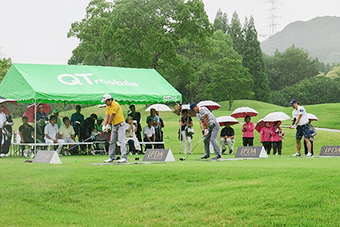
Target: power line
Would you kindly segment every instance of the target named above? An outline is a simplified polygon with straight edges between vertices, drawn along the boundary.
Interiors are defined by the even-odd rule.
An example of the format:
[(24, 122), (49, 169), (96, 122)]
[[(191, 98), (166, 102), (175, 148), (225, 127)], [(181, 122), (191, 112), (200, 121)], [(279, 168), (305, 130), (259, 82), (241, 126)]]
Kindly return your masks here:
[(279, 18), (283, 18), (280, 15), (281, 10), (282, 12), (282, 7), (284, 4), (278, 0), (264, 0), (266, 1), (261, 1), (261, 3), (265, 3), (268, 7), (265, 12), (269, 12), (269, 16), (265, 18), (263, 18), (267, 21), (269, 21), (266, 26), (267, 27), (269, 28), (269, 32), (264, 34), (260, 34), (261, 37), (266, 38), (267, 38), (273, 35), (278, 31), (278, 27), (281, 25), (278, 20)]

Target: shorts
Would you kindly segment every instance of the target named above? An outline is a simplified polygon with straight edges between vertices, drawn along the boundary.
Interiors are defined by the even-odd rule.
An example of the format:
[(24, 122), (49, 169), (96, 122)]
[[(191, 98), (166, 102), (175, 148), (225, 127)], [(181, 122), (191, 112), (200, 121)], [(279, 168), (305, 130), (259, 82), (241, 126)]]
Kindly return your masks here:
[(304, 124), (306, 125), (297, 126), (296, 137), (296, 139), (302, 139), (302, 135), (303, 136), (306, 138), (310, 138), (309, 124)]

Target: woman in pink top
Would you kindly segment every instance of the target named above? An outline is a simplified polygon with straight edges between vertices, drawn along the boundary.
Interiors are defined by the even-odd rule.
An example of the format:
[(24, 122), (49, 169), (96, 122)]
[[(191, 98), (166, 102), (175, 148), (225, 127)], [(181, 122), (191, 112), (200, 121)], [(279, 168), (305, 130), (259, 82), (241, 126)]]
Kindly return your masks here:
[(249, 115), (248, 114), (245, 118), (245, 122), (247, 123), (244, 123), (242, 128), (243, 136), (243, 146), (253, 146), (254, 132), (253, 134), (254, 128), (254, 123), (250, 122), (251, 119)]
[(272, 134), (271, 136), (272, 129), (269, 122), (266, 122), (264, 127), (260, 130), (261, 136), (261, 142), (263, 145), (268, 155), (270, 154), (270, 152), (272, 145)]
[(273, 150), (273, 154), (276, 155), (281, 155), (282, 147), (282, 141), (284, 134), (283, 130), (279, 127), (280, 122), (276, 122), (272, 128), (272, 132)]

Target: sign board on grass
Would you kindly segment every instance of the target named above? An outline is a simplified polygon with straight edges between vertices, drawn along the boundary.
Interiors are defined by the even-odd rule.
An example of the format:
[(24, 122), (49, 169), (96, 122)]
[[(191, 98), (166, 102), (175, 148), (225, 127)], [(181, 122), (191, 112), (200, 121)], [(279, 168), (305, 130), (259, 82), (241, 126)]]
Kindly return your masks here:
[(235, 157), (240, 158), (268, 158), (268, 156), (263, 146), (245, 146), (243, 147), (238, 147), (237, 153), (236, 153)]
[(37, 163), (54, 164), (61, 164), (61, 161), (56, 151), (50, 150), (52, 151), (43, 150), (39, 150), (35, 156), (33, 162), (33, 163)]
[(147, 149), (143, 158), (143, 161), (163, 161), (161, 162), (175, 161), (175, 159), (171, 150), (172, 149)]
[(340, 146), (322, 146), (319, 156), (340, 156)]

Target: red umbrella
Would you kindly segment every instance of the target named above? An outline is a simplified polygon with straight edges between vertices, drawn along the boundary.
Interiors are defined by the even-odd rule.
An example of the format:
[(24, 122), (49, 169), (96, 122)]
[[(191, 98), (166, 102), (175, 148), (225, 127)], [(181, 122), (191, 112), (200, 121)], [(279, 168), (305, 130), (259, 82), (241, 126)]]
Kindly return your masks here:
[(235, 109), (231, 115), (232, 117), (237, 118), (243, 118), (247, 116), (248, 114), (251, 117), (257, 116), (258, 114), (259, 113), (255, 110), (249, 107), (240, 107), (236, 109)]
[(3, 112), (7, 115), (11, 114), (10, 113), (8, 109), (7, 109), (5, 105), (6, 103), (10, 103), (16, 105), (17, 105), (17, 104), (16, 100), (11, 99), (7, 99), (3, 97), (0, 96), (0, 103), (4, 104), (5, 108), (4, 106)]
[(204, 100), (206, 101), (202, 101), (196, 104), (200, 107), (202, 106), (207, 108), (212, 111), (212, 110), (216, 110), (222, 107), (217, 103), (213, 101), (209, 100)]
[[(34, 122), (35, 108), (35, 104), (31, 104), (33, 105), (29, 105), (26, 110), (23, 116), (27, 117), (28, 118), (28, 122)], [(43, 111), (44, 112), (47, 114), (49, 114), (50, 110), (50, 106), (47, 104), (43, 103), (42, 105), (44, 106)], [(36, 108), (38, 111), (38, 106), (42, 104), (37, 104), (37, 108)]]
[(238, 121), (238, 120), (233, 117), (229, 116), (220, 116), (222, 117), (217, 117), (216, 119), (218, 123), (219, 121), (220, 126), (226, 125), (224, 124), (227, 122), (229, 122), (231, 126), (232, 125), (240, 123)]

